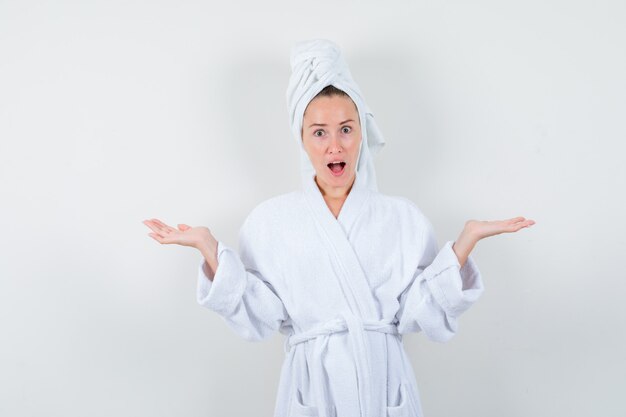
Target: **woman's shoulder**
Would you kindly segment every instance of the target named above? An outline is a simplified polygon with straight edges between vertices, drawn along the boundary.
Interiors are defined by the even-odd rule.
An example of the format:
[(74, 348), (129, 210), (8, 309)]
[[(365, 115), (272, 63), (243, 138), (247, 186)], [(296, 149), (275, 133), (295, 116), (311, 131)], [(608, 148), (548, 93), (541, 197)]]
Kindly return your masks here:
[(283, 223), (293, 216), (294, 211), (294, 207), (300, 204), (297, 191), (292, 191), (267, 198), (253, 208), (249, 213), (245, 219), (242, 228), (257, 230), (262, 228), (273, 227)]
[(426, 217), (420, 206), (410, 199), (400, 195), (392, 195), (375, 192), (373, 201), (374, 203), (385, 207), (385, 209), (389, 210), (399, 215), (406, 216), (419, 220), (425, 219)]

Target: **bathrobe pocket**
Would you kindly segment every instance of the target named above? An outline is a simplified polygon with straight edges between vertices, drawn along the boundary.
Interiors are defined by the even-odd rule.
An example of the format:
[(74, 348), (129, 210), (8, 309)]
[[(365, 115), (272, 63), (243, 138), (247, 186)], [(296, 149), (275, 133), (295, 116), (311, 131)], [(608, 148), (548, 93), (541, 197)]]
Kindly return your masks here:
[[(289, 410), (288, 417), (316, 417), (320, 416), (319, 408), (316, 406), (304, 404), (301, 393), (300, 389), (296, 388), (292, 395)], [(329, 417), (336, 417), (336, 410), (334, 406), (326, 406), (326, 415)]]
[(401, 381), (399, 388), (399, 398), (396, 400), (391, 402), (387, 407), (387, 417), (413, 417), (415, 414), (412, 409), (410, 400), (408, 396), (407, 382)]

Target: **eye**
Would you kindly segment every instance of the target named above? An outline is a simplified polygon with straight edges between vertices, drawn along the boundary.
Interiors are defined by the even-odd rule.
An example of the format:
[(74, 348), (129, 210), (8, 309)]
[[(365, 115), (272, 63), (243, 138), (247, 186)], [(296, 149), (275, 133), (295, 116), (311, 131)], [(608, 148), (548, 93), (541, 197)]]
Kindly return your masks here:
[[(342, 129), (343, 132), (345, 133), (349, 133), (351, 130), (352, 129), (348, 126), (344, 126)], [(343, 129), (348, 129), (347, 131)]]
[(316, 134), (319, 132), (323, 132), (323, 130), (319, 129), (320, 130), (316, 130), (313, 134), (313, 135), (318, 137), (321, 136)]

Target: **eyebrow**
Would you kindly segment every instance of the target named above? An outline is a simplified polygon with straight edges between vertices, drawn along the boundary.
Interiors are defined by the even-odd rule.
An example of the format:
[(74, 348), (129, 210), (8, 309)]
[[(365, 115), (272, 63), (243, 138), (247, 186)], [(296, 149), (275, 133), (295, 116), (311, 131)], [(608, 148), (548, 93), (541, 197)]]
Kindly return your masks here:
[[(327, 124), (316, 123), (309, 125), (309, 128), (315, 126), (327, 126)], [(354, 120), (350, 119), (344, 121), (339, 123), (339, 124), (343, 124), (349, 122), (354, 122)]]

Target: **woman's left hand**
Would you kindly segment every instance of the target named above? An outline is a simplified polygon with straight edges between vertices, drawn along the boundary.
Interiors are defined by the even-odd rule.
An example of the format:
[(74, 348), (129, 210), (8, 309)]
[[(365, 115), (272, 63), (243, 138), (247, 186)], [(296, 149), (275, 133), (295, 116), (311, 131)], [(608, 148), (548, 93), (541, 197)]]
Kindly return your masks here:
[(476, 243), (481, 239), (498, 234), (515, 232), (523, 228), (531, 226), (536, 223), (534, 220), (526, 219), (522, 216), (504, 220), (489, 221), (469, 220), (465, 223), (464, 228), (452, 247), (462, 267)]
[(520, 216), (506, 220), (485, 221), (473, 220), (468, 220), (466, 223), (463, 231), (474, 238), (476, 242), (481, 239), (498, 234), (515, 232), (523, 228), (531, 226), (536, 223), (534, 220), (526, 219)]

